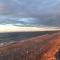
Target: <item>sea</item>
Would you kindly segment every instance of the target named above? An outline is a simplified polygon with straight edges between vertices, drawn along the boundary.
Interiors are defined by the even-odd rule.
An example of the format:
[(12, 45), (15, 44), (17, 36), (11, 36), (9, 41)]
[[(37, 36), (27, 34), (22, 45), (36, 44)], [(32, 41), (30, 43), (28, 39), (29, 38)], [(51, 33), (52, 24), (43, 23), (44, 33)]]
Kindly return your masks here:
[(28, 39), (34, 37), (43, 35), (48, 34), (50, 34), (58, 32), (59, 31), (45, 31), (41, 32), (10, 32), (4, 33), (0, 33), (0, 43), (13, 41), (19, 41)]

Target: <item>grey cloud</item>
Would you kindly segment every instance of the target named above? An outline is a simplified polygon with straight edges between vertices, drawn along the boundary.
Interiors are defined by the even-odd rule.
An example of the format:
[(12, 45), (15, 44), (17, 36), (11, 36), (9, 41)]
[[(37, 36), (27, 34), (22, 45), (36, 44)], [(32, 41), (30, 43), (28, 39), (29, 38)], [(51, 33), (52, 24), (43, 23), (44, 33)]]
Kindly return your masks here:
[[(45, 14), (45, 15), (49, 14), (48, 15), (57, 13), (60, 9), (59, 10), (60, 4), (59, 5), (60, 1), (58, 0), (0, 0), (2, 2), (5, 4), (6, 4), (7, 8), (6, 8), (8, 12), (4, 13), (7, 14), (18, 16), (22, 16), (25, 17), (23, 16), (30, 17), (30, 16), (33, 17), (37, 17), (38, 16), (39, 17)], [(60, 13), (59, 11), (58, 15)], [(56, 12), (55, 13), (55, 11), (56, 11)], [(52, 14), (52, 12), (53, 12), (53, 13)]]

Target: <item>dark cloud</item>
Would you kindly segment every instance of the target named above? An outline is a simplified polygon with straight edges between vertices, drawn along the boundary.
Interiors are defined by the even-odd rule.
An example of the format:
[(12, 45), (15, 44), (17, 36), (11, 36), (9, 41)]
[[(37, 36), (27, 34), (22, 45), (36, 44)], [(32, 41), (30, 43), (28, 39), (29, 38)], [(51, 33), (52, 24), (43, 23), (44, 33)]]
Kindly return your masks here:
[[(14, 24), (18, 23), (25, 24), (36, 25), (41, 26), (39, 25), (46, 26), (60, 26), (60, 19), (59, 21), (60, 17), (60, 1), (58, 0), (0, 0), (0, 15), (8, 15), (17, 17), (21, 17), (18, 19), (9, 19), (11, 18), (7, 19), (4, 19), (0, 21), (2, 23)], [(31, 20), (27, 18), (29, 18), (31, 17), (34, 19)], [(24, 21), (21, 19), (22, 18), (24, 18)], [(27, 19), (25, 19), (26, 16)], [(25, 21), (28, 20), (28, 22)], [(20, 22), (19, 20), (20, 19)]]
[(0, 19), (0, 24), (4, 24), (2, 25), (7, 24), (11, 24), (17, 26), (37, 26), (38, 27), (45, 26), (49, 27), (47, 26), (54, 27), (60, 27), (60, 17), (50, 18), (52, 17), (45, 18), (47, 17), (43, 18), (42, 17), (40, 18), (17, 18), (9, 17), (5, 17), (1, 16)]
[[(56, 15), (60, 13), (60, 9), (59, 9), (60, 8), (60, 1), (59, 0), (0, 0), (1, 3), (3, 3), (3, 5), (6, 5), (7, 6), (6, 11), (3, 11), (4, 12), (4, 14), (10, 14), (10, 15), (21, 16), (23, 17), (26, 16), (26, 17), (35, 17), (38, 16), (39, 18), (40, 16), (44, 15), (44, 14), (47, 15), (47, 14), (50, 15), (50, 14), (52, 15), (53, 14), (53, 15), (56, 14)], [(4, 7), (5, 10), (5, 7)], [(1, 13), (0, 16), (2, 13)], [(6, 12), (6, 11), (8, 11)], [(58, 13), (57, 13), (58, 12)], [(57, 14), (56, 13), (57, 13)]]

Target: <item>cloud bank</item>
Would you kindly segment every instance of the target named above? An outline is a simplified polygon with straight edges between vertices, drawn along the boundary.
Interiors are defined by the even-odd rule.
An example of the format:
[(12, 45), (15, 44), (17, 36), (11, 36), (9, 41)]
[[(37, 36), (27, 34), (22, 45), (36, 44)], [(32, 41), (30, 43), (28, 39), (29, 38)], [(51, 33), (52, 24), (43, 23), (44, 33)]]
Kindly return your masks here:
[[(16, 26), (26, 25), (30, 26), (28, 25), (32, 26), (30, 25), (37, 26), (46, 26), (50, 27), (48, 26), (55, 27), (60, 27), (60, 0), (0, 0), (0, 24), (12, 24)], [(1, 16), (1, 15), (6, 16), (6, 15), (9, 16), (15, 16), (15, 18), (9, 17), (6, 18)]]
[[(0, 0), (0, 3), (1, 1), (2, 5), (0, 5), (0, 12), (2, 8), (3, 10), (1, 11), (4, 11), (0, 14), (7, 14), (19, 16), (25, 17), (23, 16), (30, 17), (37, 17), (38, 16), (39, 17), (43, 15), (60, 15), (60, 0)], [(6, 9), (6, 10), (5, 11), (5, 9)]]

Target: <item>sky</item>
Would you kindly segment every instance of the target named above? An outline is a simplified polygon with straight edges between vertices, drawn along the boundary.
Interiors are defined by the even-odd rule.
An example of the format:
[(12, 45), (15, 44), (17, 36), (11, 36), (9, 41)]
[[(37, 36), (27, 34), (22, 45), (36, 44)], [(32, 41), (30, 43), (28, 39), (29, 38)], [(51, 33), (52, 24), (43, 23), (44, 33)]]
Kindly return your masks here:
[(31, 27), (29, 26), (40, 27), (44, 27), (42, 28), (46, 27), (50, 28), (48, 27), (58, 27), (59, 29), (60, 25), (60, 0), (0, 0), (0, 26), (1, 24), (0, 28), (1, 26), (4, 27), (0, 29), (0, 30), (4, 28), (5, 27), (6, 29), (7, 25), (11, 26), (10, 25), (15, 27), (16, 26), (21, 27), (22, 26), (26, 27), (24, 26), (28, 26)]
[(13, 15), (25, 17), (26, 16), (27, 17), (31, 17), (29, 16), (34, 17), (38, 17), (48, 15), (60, 15), (60, 0), (0, 0), (0, 14), (3, 15), (1, 14), (6, 15), (4, 14)]

